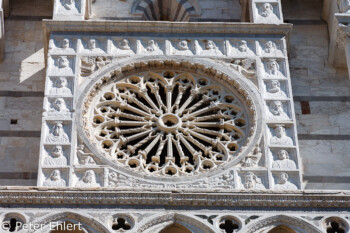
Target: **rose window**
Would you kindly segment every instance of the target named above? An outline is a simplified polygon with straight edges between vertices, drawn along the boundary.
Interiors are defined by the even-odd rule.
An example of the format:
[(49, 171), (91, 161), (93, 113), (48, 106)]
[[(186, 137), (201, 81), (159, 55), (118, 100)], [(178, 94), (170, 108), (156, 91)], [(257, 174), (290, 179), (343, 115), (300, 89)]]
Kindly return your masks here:
[(178, 176), (193, 175), (214, 169), (219, 166), (236, 158), (242, 148), (246, 145), (250, 127), (250, 123), (247, 117), (247, 107), (241, 103), (244, 101), (233, 87), (225, 87), (218, 82), (205, 76), (188, 72), (168, 71), (157, 71), (153, 72), (142, 72), (135, 75), (131, 75), (117, 82), (112, 82), (99, 90), (90, 106), (89, 128), (91, 137), (98, 150), (108, 159), (117, 165), (150, 175), (165, 175)]

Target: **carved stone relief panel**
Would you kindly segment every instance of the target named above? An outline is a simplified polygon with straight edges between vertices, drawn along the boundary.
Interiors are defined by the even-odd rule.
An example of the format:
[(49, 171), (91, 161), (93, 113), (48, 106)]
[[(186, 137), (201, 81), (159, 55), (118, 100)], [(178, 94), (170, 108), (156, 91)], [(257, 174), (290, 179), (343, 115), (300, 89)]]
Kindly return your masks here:
[(137, 54), (148, 55), (164, 55), (165, 47), (165, 40), (157, 39), (139, 39), (141, 40), (137, 40)]
[(283, 23), (283, 20), (281, 8), (281, 4), (280, 0), (250, 0), (250, 5), (251, 7), (250, 12), (251, 22), (255, 23), (272, 24), (279, 24)]
[(88, 38), (83, 37), (83, 38), (78, 40), (79, 50), (80, 53), (85, 54), (105, 54), (107, 51), (107, 41), (105, 38), (95, 37), (86, 37)]
[(44, 168), (43, 167), (41, 177), (42, 175), (42, 186), (47, 187), (64, 187), (68, 186), (69, 181), (68, 180), (68, 168), (57, 168), (59, 169), (53, 168)]
[(67, 77), (61, 76), (63, 77), (51, 77), (49, 78), (47, 83), (46, 83), (48, 91), (47, 95), (52, 96), (73, 96), (74, 91), (73, 82), (73, 77)]
[(298, 159), (297, 160), (297, 155), (295, 149), (287, 148), (271, 148), (269, 152), (271, 154), (272, 158), (272, 162), (271, 167), (272, 169), (281, 170), (293, 170), (297, 169)]
[(45, 138), (45, 142), (49, 144), (65, 143), (69, 143), (70, 142), (71, 128), (71, 122), (65, 121), (61, 121), (57, 120), (59, 121), (48, 121), (44, 126)]
[(50, 68), (49, 71), (49, 75), (54, 76), (54, 75), (65, 76), (69, 76), (73, 75), (75, 67), (75, 59), (71, 56), (54, 56), (50, 59), (49, 60), (49, 64), (48, 64)]
[(47, 167), (56, 166), (56, 167), (63, 166), (67, 166), (70, 158), (70, 147), (65, 145), (66, 146), (58, 145), (54, 145), (50, 146), (48, 145), (44, 147), (45, 151), (45, 155), (43, 158), (42, 162), (42, 166), (49, 166)]
[(288, 92), (287, 85), (286, 81), (280, 80), (266, 80), (264, 81), (265, 91), (265, 98), (270, 99), (284, 99), (288, 97)]
[(53, 19), (56, 20), (84, 20), (84, 16), (86, 4), (86, 0), (54, 0), (54, 12)]
[(64, 116), (71, 117), (72, 111), (72, 98), (62, 97), (57, 97), (52, 98), (46, 98), (46, 108), (45, 106), (46, 112), (44, 112), (44, 115), (49, 116)]
[(286, 71), (285, 62), (280, 60), (274, 59), (264, 59), (263, 61), (262, 59), (263, 65), (262, 70), (263, 76), (264, 78), (269, 79), (278, 79), (282, 78), (286, 79)]
[(270, 121), (278, 122), (285, 121), (289, 121), (291, 120), (289, 107), (289, 102), (285, 101), (275, 100), (271, 100), (273, 101), (266, 101), (266, 106), (267, 120)]
[(112, 57), (100, 56), (85, 56), (81, 57), (81, 70), (80, 75), (83, 77), (87, 77), (89, 76), (96, 71), (111, 63), (113, 58)]
[(270, 125), (269, 128), (268, 132), (270, 140), (270, 144), (276, 146), (292, 146), (294, 145), (293, 138), (293, 130), (290, 125), (282, 124), (276, 124), (274, 125)]
[(295, 172), (284, 172), (280, 171), (282, 172), (272, 172), (273, 177), (274, 181), (274, 190), (279, 191), (291, 191), (300, 189), (298, 187), (299, 174)]
[(73, 182), (75, 187), (86, 188), (92, 188), (103, 187), (103, 181), (104, 177), (103, 173), (103, 169), (96, 169), (85, 168), (87, 169), (80, 168), (76, 168), (75, 170), (75, 174)]
[(258, 44), (258, 53), (260, 56), (269, 57), (284, 57), (286, 54), (286, 48), (285, 48), (283, 40), (260, 40)]
[(238, 175), (238, 180), (239, 180), (238, 184), (240, 189), (249, 190), (265, 190), (269, 188), (267, 184), (268, 184), (267, 172), (265, 171), (246, 170), (244, 171), (240, 171)]
[(196, 52), (195, 44), (193, 40), (183, 39), (180, 39), (176, 40), (168, 41), (169, 45), (169, 54), (172, 55), (191, 56), (195, 54)]
[(247, 39), (243, 39), (241, 40), (228, 40), (226, 41), (227, 55), (232, 57), (236, 56), (240, 57), (245, 56), (255, 56), (256, 54), (256, 47), (255, 40)]
[(225, 45), (224, 46), (224, 41), (214, 40), (199, 40), (201, 41), (195, 40), (196, 55), (203, 56), (215, 56), (215, 57), (219, 56), (219, 57), (224, 55), (224, 53), (223, 53)]
[(113, 38), (112, 36), (111, 41), (111, 47), (110, 49), (112, 54), (114, 54), (118, 56), (135, 55), (137, 50), (137, 41), (136, 39), (124, 38), (117, 38), (119, 37)]
[(75, 54), (76, 52), (77, 45), (77, 41), (74, 37), (64, 36), (57, 36), (59, 37), (55, 37), (55, 39), (50, 39), (49, 44), (49, 53), (54, 54)]

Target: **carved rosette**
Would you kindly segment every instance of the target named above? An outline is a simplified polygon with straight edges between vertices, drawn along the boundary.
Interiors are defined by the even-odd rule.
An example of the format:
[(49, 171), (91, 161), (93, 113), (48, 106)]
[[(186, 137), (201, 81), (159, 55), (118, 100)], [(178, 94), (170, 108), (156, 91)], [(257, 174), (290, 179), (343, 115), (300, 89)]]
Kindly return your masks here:
[(192, 176), (215, 170), (229, 164), (235, 165), (241, 161), (243, 152), (247, 155), (247, 150), (252, 150), (250, 144), (256, 143), (261, 133), (257, 133), (257, 119), (256, 108), (250, 94), (232, 77), (204, 65), (184, 62), (166, 61), (149, 61), (125, 66), (113, 71), (95, 83), (90, 89), (85, 99), (82, 111), (83, 125), (83, 130), (93, 148), (97, 153), (115, 167), (123, 168), (127, 170), (148, 176), (157, 177)]

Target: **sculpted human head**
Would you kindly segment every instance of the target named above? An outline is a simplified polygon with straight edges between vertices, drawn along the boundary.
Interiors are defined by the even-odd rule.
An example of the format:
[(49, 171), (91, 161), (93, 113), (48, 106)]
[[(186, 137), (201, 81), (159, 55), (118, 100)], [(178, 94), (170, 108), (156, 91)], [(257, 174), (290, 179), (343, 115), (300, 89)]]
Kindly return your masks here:
[(279, 65), (275, 59), (270, 59), (267, 64), (267, 67), (270, 74), (277, 74), (277, 72), (279, 69)]
[(179, 42), (178, 47), (180, 50), (188, 50), (189, 49), (188, 46), (188, 42), (185, 40), (183, 40)]
[(271, 80), (269, 83), (268, 87), (268, 91), (271, 93), (276, 93), (280, 91), (280, 82), (276, 80)]
[(51, 180), (56, 181), (61, 179), (61, 174), (59, 170), (57, 169), (56, 169), (51, 173), (50, 178)]
[(69, 61), (66, 56), (62, 56), (58, 58), (58, 67), (60, 68), (64, 68), (69, 66)]
[(84, 173), (83, 181), (86, 183), (96, 183), (95, 178), (95, 174), (93, 170), (89, 170)]
[(59, 136), (63, 134), (64, 131), (62, 123), (58, 122), (54, 127), (54, 132), (52, 133), (56, 136)]
[(270, 110), (273, 115), (278, 115), (278, 116), (282, 114), (284, 112), (283, 107), (283, 105), (281, 101), (275, 101), (271, 102), (270, 106)]
[(94, 39), (90, 39), (88, 42), (88, 47), (91, 51), (92, 50), (96, 48), (96, 40)]
[(246, 52), (248, 48), (247, 45), (247, 41), (243, 40), (241, 40), (239, 44), (239, 48), (238, 49), (242, 52)]
[(66, 78), (65, 77), (61, 77), (58, 79), (57, 86), (60, 88), (67, 87), (68, 86), (68, 82)]
[(56, 158), (64, 155), (63, 154), (62, 146), (57, 145), (57, 146), (54, 147), (52, 151), (52, 152), (53, 157), (57, 157)]
[(121, 50), (122, 49), (126, 50), (130, 49), (129, 42), (127, 39), (123, 39), (120, 43)]
[(216, 48), (215, 43), (211, 40), (207, 40), (209, 41), (206, 41), (205, 45), (205, 49), (208, 50), (212, 50)]
[(279, 178), (278, 183), (280, 184), (284, 184), (288, 182), (289, 175), (287, 173), (283, 172), (282, 171), (279, 175)]
[(275, 129), (275, 133), (278, 138), (280, 138), (286, 136), (285, 128), (282, 126), (277, 126)]
[(278, 159), (280, 160), (284, 160), (289, 159), (289, 155), (287, 151), (285, 150), (279, 150), (277, 154)]
[(57, 98), (54, 103), (54, 105), (58, 111), (59, 111), (66, 108), (66, 104), (64, 99), (62, 98)]
[(250, 172), (248, 172), (244, 177), (244, 182), (245, 182), (244, 184), (245, 188), (254, 188), (256, 182), (255, 178), (256, 180), (256, 177), (254, 173)]
[(269, 3), (264, 3), (260, 8), (260, 15), (264, 17), (267, 17), (273, 13), (273, 6)]
[(65, 49), (68, 48), (69, 48), (69, 39), (65, 38), (61, 41), (61, 48)]

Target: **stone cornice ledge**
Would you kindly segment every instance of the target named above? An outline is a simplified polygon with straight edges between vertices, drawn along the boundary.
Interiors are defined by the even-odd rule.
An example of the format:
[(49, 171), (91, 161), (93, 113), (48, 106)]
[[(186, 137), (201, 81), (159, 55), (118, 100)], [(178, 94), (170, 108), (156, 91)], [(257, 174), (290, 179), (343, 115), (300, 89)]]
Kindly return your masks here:
[(156, 191), (136, 190), (97, 189), (93, 190), (75, 189), (49, 189), (29, 187), (21, 188), (11, 187), (13, 188), (3, 188), (0, 192), (0, 204), (8, 206), (12, 204), (16, 205), (27, 204), (33, 205), (42, 204), (73, 205), (149, 205), (178, 206), (214, 206), (237, 207), (268, 207), (311, 208), (350, 208), (350, 191), (323, 191), (313, 190), (282, 193), (269, 191), (263, 192), (212, 192), (214, 191), (204, 193), (185, 191)]

